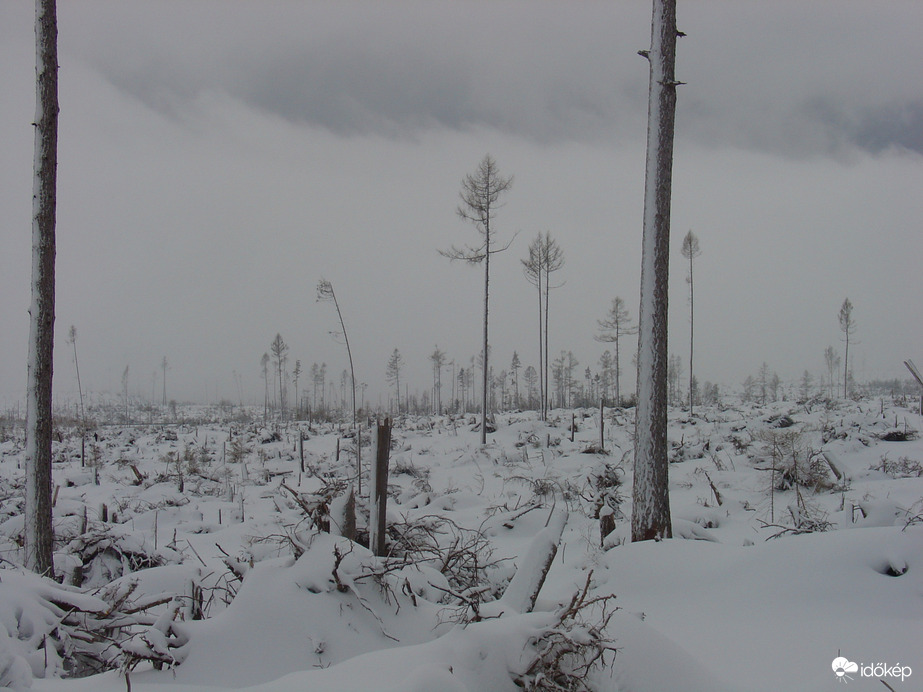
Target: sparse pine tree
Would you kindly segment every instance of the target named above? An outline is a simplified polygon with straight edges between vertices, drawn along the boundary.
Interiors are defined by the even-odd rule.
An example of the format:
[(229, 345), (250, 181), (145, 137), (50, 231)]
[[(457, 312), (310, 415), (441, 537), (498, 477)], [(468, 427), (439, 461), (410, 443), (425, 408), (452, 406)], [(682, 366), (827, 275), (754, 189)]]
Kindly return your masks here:
[(395, 386), (395, 391), (397, 410), (399, 415), (401, 411), (400, 398), (400, 374), (404, 364), (404, 360), (398, 349), (395, 347), (388, 361), (386, 368), (386, 377), (387, 381)]
[(538, 373), (535, 367), (530, 365), (525, 368), (523, 376), (527, 387), (527, 399), (529, 407), (536, 407), (536, 402), (535, 394), (536, 392), (536, 385), (539, 379)]
[(264, 381), (264, 408), (263, 421), (266, 422), (268, 416), (269, 404), (269, 370), (270, 356), (265, 351), (260, 360), (261, 370), (261, 376)]
[(683, 241), (681, 249), (682, 256), (689, 261), (687, 280), (689, 287), (690, 323), (689, 371), (690, 383), (689, 399), (690, 415), (693, 413), (693, 395), (694, 391), (693, 382), (693, 369), (694, 297), (693, 268), (693, 260), (701, 254), (700, 245), (698, 239), (693, 232), (689, 230)]
[(294, 392), (294, 407), (296, 416), (299, 415), (301, 408), (301, 402), (298, 382), (302, 372), (302, 368), (300, 359), (296, 359), (292, 373)]
[(463, 219), (473, 224), (480, 236), (480, 243), (474, 247), (453, 248), (439, 253), (451, 260), (461, 260), (470, 264), (484, 264), (484, 302), (482, 354), (484, 359), (481, 428), (481, 443), (486, 444), (488, 397), (488, 342), (490, 261), (491, 256), (508, 248), (509, 244), (499, 248), (494, 245), (496, 233), (494, 225), (501, 198), (511, 187), (513, 178), (501, 176), (493, 158), (488, 153), (481, 162), (476, 173), (465, 175), (460, 194), (461, 202), (456, 213)]
[(287, 361), (287, 356), (289, 347), (278, 332), (271, 345), (272, 358), (275, 364), (278, 376), (279, 384), (280, 418), (284, 420), (285, 412), (285, 394), (283, 378), (284, 378), (284, 368)]
[(827, 385), (829, 397), (835, 397), (835, 393), (839, 368), (840, 358), (832, 346), (828, 346), (824, 352), (824, 358), (827, 371)]
[(806, 402), (811, 398), (813, 386), (813, 379), (808, 370), (804, 370), (800, 383), (799, 395), (802, 402)]
[(622, 297), (616, 296), (613, 301), (605, 319), (598, 320), (599, 334), (595, 337), (597, 341), (613, 344), (615, 353), (611, 369), (612, 378), (614, 382), (614, 392), (616, 406), (620, 405), (620, 341), (622, 337), (637, 334), (637, 326), (631, 325), (629, 314)]
[(761, 405), (765, 405), (769, 399), (771, 380), (771, 372), (767, 363), (764, 361), (758, 373), (757, 381), (759, 389), (760, 403)]
[(517, 352), (514, 350), (510, 366), (510, 384), (513, 389), (513, 400), (515, 408), (520, 408), (519, 371), (521, 367), (521, 362)]
[(551, 236), (549, 231), (537, 235), (528, 248), (528, 258), (522, 261), (524, 272), (529, 282), (537, 287), (539, 299), (539, 376), (542, 420), (547, 419), (549, 370), (549, 301), (551, 289), (560, 287), (560, 285), (552, 285), (550, 281), (551, 274), (563, 267), (564, 261), (563, 250)]
[(851, 335), (855, 332), (856, 326), (853, 314), (853, 306), (850, 300), (846, 298), (843, 303), (839, 312), (838, 318), (840, 329), (844, 333), (845, 343), (845, 353), (843, 361), (844, 365), (844, 398), (847, 398), (849, 394), (848, 383), (849, 385), (849, 348)]
[(437, 346), (434, 351), (429, 357), (433, 367), (433, 405), (435, 413), (440, 413), (442, 409), (441, 392), (441, 374), (446, 362), (446, 355)]

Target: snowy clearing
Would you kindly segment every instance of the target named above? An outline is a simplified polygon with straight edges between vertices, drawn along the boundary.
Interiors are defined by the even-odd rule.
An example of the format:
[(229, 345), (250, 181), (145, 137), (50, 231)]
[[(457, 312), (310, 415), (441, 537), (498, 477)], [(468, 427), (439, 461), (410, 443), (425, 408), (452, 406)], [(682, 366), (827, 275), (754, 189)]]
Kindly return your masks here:
[[(923, 443), (917, 402), (887, 398), (850, 402), (795, 402), (670, 411), (671, 503), (675, 539), (629, 544), (632, 410), (606, 409), (602, 441), (598, 410), (553, 411), (546, 425), (532, 411), (496, 415), (497, 430), (482, 447), (474, 416), (404, 418), (395, 421), (390, 457), (387, 557), (367, 550), (368, 461), (374, 457), (372, 434), (362, 428), (364, 477), (356, 505), (358, 543), (343, 537), (348, 493), (356, 490), (354, 437), (341, 436), (333, 424), (266, 426), (217, 410), (187, 408), (184, 423), (154, 420), (148, 425), (99, 425), (87, 437), (83, 461), (78, 430), (61, 426), (54, 447), (56, 569), (66, 587), (22, 572), (22, 432), (9, 425), (0, 428), (0, 547), (0, 683), (14, 688), (66, 692), (125, 690), (127, 669), (132, 690), (460, 690), (576, 689), (642, 691), (685, 690), (827, 690), (851, 681), (854, 689), (918, 689), (923, 675)], [(115, 669), (88, 677), (60, 679), (101, 663)], [(549, 659), (574, 678), (549, 681)], [(840, 655), (857, 666), (836, 671), (830, 663)], [(84, 636), (95, 627), (107, 629), (109, 641)], [(602, 540), (600, 525), (614, 518), (615, 529)]]

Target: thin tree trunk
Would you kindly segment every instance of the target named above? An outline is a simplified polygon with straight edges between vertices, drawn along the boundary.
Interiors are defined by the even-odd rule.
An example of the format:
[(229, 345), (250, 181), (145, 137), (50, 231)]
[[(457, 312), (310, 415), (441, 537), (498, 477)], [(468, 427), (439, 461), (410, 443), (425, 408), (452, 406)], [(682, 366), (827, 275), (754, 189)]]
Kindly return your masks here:
[(539, 392), (540, 398), (539, 407), (541, 419), (545, 421), (545, 407), (544, 405), (546, 385), (544, 379), (543, 340), (543, 323), (542, 300), (541, 269), (539, 265), (536, 278), (538, 291), (539, 341), (539, 366), (538, 370), (539, 378)]
[(844, 363), (844, 398), (848, 398), (848, 362), (849, 340), (849, 333), (848, 328), (845, 331), (846, 336), (845, 337), (846, 342), (845, 346)]
[(487, 423), (488, 387), (488, 327), (489, 305), (489, 279), (490, 241), (489, 218), (488, 216), (485, 237), (485, 273), (483, 339), (482, 404), (480, 443), (486, 445)]
[(632, 541), (668, 538), (672, 536), (668, 486), (668, 469), (666, 427), (667, 399), (667, 322), (670, 215), (676, 82), (674, 76), (676, 37), (676, 0), (653, 0), (651, 51), (644, 53), (650, 62), (648, 139), (645, 190), (639, 331), (638, 394), (636, 421), (632, 524)]
[(34, 144), (32, 290), (28, 363), (25, 518), (24, 541), (26, 568), (41, 575), (53, 575), (53, 539), (51, 494), (52, 480), (52, 396), (55, 276), (56, 168), (57, 154), (58, 105), (57, 84), (57, 32), (55, 0), (36, 0), (36, 116)]
[[(545, 342), (544, 355), (545, 361), (544, 365), (545, 373), (545, 381), (548, 382), (549, 370), (549, 324), (548, 320), (549, 312), (550, 284), (550, 273), (547, 266), (545, 272), (545, 305), (544, 336)], [(548, 405), (547, 401), (548, 397), (546, 395), (543, 414), (543, 420), (547, 420), (548, 412)], [(545, 252), (547, 262), (547, 249)]]
[(621, 407), (620, 390), (620, 376), (619, 347), (620, 334), (617, 331), (616, 335), (615, 346), (615, 359), (614, 363), (615, 371), (615, 407)]
[(690, 263), (689, 272), (690, 296), (690, 355), (689, 360), (690, 364), (689, 373), (689, 396), (690, 418), (693, 414), (694, 403), (693, 374), (693, 341), (694, 319), (694, 295), (693, 272), (693, 257), (690, 252), (689, 263)]

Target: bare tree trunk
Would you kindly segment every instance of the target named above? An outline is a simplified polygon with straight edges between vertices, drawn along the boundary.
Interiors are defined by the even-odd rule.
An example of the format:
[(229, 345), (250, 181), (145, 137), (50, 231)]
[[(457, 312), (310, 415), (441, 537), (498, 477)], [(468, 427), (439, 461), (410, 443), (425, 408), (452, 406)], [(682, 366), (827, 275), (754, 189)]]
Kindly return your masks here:
[(848, 367), (849, 359), (848, 361), (849, 349), (849, 333), (848, 328), (845, 333), (845, 337), (846, 343), (845, 343), (844, 366), (844, 398), (848, 398)]
[(486, 444), (487, 436), (488, 377), (488, 327), (489, 305), (489, 277), (490, 245), (489, 218), (485, 237), (485, 272), (483, 342), (482, 399), (482, 408), (480, 438), (481, 445)]
[[(549, 266), (545, 267), (545, 301), (544, 308), (545, 312), (544, 319), (544, 376), (546, 384), (549, 380), (549, 326), (548, 322), (549, 310), (550, 288), (550, 275)], [(547, 392), (543, 404), (543, 414), (542, 419), (547, 421), (548, 411), (548, 398)], [(545, 253), (547, 263), (547, 249)]]
[(689, 360), (690, 364), (689, 383), (689, 401), (690, 417), (692, 417), (694, 410), (694, 389), (693, 360), (694, 332), (694, 294), (693, 271), (693, 257), (690, 253), (689, 262), (690, 307), (690, 335)]
[(385, 555), (386, 517), (387, 489), (391, 434), (391, 419), (387, 418), (377, 426), (377, 445), (375, 462), (372, 466), (372, 476), (370, 480), (371, 506), (371, 514), (369, 524), (369, 548), (376, 555), (381, 556)]
[(632, 525), (632, 540), (637, 541), (672, 537), (668, 487), (667, 430), (667, 330), (669, 241), (674, 121), (677, 83), (674, 77), (676, 34), (676, 0), (653, 0), (651, 51), (641, 51), (650, 63), (648, 140), (645, 191), (639, 332), (638, 395), (636, 422)]
[(545, 407), (544, 403), (545, 399), (546, 384), (544, 379), (543, 336), (542, 288), (541, 281), (541, 270), (539, 265), (536, 282), (538, 290), (539, 330), (539, 366), (538, 370), (539, 380), (539, 392), (540, 398), (539, 407), (541, 420), (545, 421)]
[(614, 385), (615, 389), (615, 408), (621, 408), (620, 390), (620, 371), (619, 348), (619, 339), (620, 337), (617, 333), (615, 343), (615, 357), (614, 361), (615, 377)]
[(26, 568), (38, 574), (53, 576), (53, 539), (51, 494), (52, 480), (51, 446), (52, 436), (52, 395), (55, 276), (56, 175), (58, 111), (57, 80), (57, 33), (55, 0), (36, 0), (36, 115), (34, 143), (32, 289), (28, 364), (27, 403), (25, 523), (24, 540)]

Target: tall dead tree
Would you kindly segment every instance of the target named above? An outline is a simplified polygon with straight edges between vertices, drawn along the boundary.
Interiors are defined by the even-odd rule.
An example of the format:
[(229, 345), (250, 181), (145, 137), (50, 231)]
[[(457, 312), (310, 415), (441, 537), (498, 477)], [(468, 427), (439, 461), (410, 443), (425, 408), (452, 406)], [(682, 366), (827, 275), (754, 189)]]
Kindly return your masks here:
[(53, 575), (52, 481), (52, 399), (55, 281), (55, 251), (57, 134), (58, 126), (57, 45), (56, 0), (36, 0), (35, 30), (36, 40), (36, 120), (34, 124), (33, 216), (32, 229), (32, 280), (27, 374), (26, 439), (25, 461), (26, 467), (24, 550), (26, 568), (40, 575)]
[(675, 54), (677, 36), (675, 0), (653, 0), (651, 49), (639, 52), (650, 64), (648, 124), (639, 323), (639, 340), (634, 475), (633, 483), (632, 540), (637, 541), (672, 537), (668, 484), (667, 433), (667, 353), (669, 242), (675, 107), (676, 103)]
[[(317, 288), (317, 300), (333, 302), (340, 323), (342, 335), (345, 343), (350, 370), (352, 413), (352, 421), (356, 434), (356, 458), (358, 491), (361, 495), (362, 488), (361, 483), (362, 468), (361, 455), (361, 432), (359, 428), (357, 417), (356, 390), (356, 380), (352, 356), (344, 320), (331, 282), (322, 278), (319, 282)], [(296, 402), (297, 400), (297, 379), (296, 381)]]
[(513, 177), (502, 177), (495, 161), (488, 153), (480, 163), (476, 173), (465, 175), (460, 193), (461, 204), (456, 209), (458, 216), (474, 225), (481, 238), (481, 243), (474, 247), (467, 246), (460, 248), (453, 246), (448, 250), (439, 253), (451, 260), (461, 260), (470, 264), (484, 264), (484, 299), (482, 365), (482, 404), (480, 434), (481, 445), (486, 443), (489, 382), (488, 345), (490, 260), (491, 255), (507, 250), (512, 241), (500, 249), (494, 246), (496, 231), (491, 227), (500, 206), (500, 197), (512, 187)]
[(550, 289), (561, 287), (562, 284), (551, 286), (550, 275), (564, 266), (564, 252), (548, 232), (538, 234), (529, 246), (527, 259), (521, 260), (524, 273), (528, 281), (538, 288), (539, 332), (539, 377), (542, 420), (547, 420), (549, 392), (549, 330), (548, 325)]

